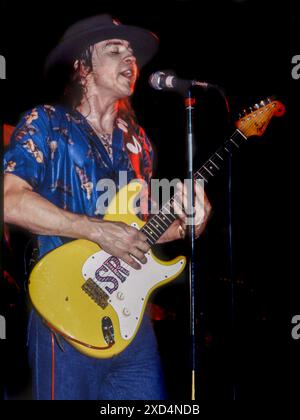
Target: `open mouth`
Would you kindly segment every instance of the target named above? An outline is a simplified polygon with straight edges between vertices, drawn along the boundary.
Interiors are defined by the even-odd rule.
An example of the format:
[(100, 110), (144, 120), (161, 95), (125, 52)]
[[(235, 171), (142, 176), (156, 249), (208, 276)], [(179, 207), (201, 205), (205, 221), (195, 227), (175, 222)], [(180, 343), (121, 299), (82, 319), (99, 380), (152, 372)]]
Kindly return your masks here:
[(120, 74), (128, 80), (131, 81), (134, 79), (134, 72), (132, 70), (128, 69), (123, 71)]

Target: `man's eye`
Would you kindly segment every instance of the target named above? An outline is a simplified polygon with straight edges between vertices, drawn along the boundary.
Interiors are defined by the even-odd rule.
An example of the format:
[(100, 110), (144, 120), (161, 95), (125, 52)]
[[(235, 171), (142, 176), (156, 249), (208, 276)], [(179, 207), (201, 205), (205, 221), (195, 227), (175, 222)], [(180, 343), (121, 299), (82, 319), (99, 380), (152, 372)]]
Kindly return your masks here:
[(113, 47), (110, 49), (110, 53), (113, 54), (119, 54), (120, 53), (120, 49), (117, 47)]

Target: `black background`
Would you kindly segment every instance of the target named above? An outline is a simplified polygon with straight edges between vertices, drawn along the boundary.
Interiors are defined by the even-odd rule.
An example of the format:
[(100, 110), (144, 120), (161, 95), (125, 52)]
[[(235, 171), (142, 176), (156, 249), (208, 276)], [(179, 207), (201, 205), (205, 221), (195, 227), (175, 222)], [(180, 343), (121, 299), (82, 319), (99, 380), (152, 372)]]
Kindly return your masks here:
[[(214, 91), (196, 93), (197, 106), (195, 114), (196, 152), (195, 166), (207, 159), (233, 130), (238, 112), (273, 94), (284, 103), (287, 113), (282, 117), (273, 119), (263, 137), (251, 139), (232, 161), (232, 206), (228, 207), (228, 170), (209, 185), (207, 191), (213, 206), (213, 214), (206, 232), (197, 244), (197, 261), (199, 266), (197, 296), (197, 347), (198, 351), (197, 398), (207, 400), (253, 400), (289, 396), (298, 391), (300, 341), (291, 338), (292, 317), (300, 313), (298, 255), (298, 195), (299, 117), (300, 81), (292, 78), (292, 57), (300, 52), (300, 12), (297, 3), (284, 1), (277, 4), (253, 0), (196, 1), (190, 0), (127, 2), (107, 1), (64, 2), (54, 1), (40, 2), (1, 1), (1, 37), (0, 52), (7, 60), (7, 80), (1, 80), (0, 122), (15, 125), (22, 112), (53, 97), (53, 92), (48, 92), (43, 79), (43, 64), (47, 55), (70, 24), (84, 17), (103, 12), (111, 13), (124, 23), (145, 27), (156, 33), (161, 40), (159, 54), (142, 71), (133, 100), (140, 123), (152, 139), (157, 157), (155, 177), (183, 177), (185, 172), (185, 122), (182, 98), (176, 93), (153, 91), (148, 84), (148, 77), (153, 71), (172, 68), (180, 77), (209, 81), (225, 88), (230, 108), (229, 119), (222, 98)], [(185, 276), (154, 293), (153, 302), (165, 310), (165, 319), (154, 321), (170, 394), (172, 399), (188, 399), (190, 395), (188, 280)], [(5, 398), (26, 399), (30, 397), (23, 328), (26, 310), (19, 295), (2, 283), (1, 304), (8, 320), (7, 340), (0, 343), (6, 355), (0, 361)], [(20, 285), (24, 279), (23, 256), (28, 237), (13, 228), (13, 241), (16, 259), (12, 264)], [(174, 243), (158, 250), (167, 258), (189, 251), (187, 245)], [(228, 228), (228, 213), (231, 214), (233, 238), (233, 265), (229, 265)]]

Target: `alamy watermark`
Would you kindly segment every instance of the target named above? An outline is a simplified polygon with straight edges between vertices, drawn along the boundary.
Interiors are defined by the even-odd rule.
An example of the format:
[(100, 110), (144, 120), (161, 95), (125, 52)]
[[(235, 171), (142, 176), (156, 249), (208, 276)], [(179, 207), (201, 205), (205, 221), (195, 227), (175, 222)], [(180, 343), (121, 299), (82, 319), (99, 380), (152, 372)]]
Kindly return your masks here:
[(6, 61), (4, 56), (2, 55), (0, 55), (0, 79), (6, 79)]
[(291, 333), (293, 339), (296, 340), (300, 339), (300, 315), (296, 315), (292, 318), (291, 322), (294, 326), (294, 324), (296, 325), (292, 328)]
[[(96, 191), (100, 193), (96, 203), (95, 214), (128, 214), (131, 208), (135, 214), (152, 215), (160, 213), (166, 214), (173, 213), (179, 216), (184, 213), (186, 217), (186, 224), (190, 224), (194, 222), (195, 208), (190, 197), (191, 185), (192, 181), (186, 178), (183, 183), (186, 193), (184, 198), (180, 193), (177, 187), (180, 182), (177, 178), (171, 180), (165, 179), (158, 180), (154, 178), (150, 180), (150, 185), (145, 181), (140, 179), (136, 179), (128, 183), (127, 175), (127, 171), (119, 171), (119, 179), (117, 183), (114, 180), (105, 178), (98, 181), (96, 185)], [(198, 188), (198, 200), (204, 204), (204, 180), (198, 178), (195, 182)], [(114, 199), (118, 190), (126, 185), (128, 186), (123, 191), (118, 201)], [(204, 218), (204, 208), (203, 213), (200, 217)]]
[(300, 79), (300, 55), (296, 55), (292, 57), (291, 63), (295, 65), (293, 66), (291, 74), (293, 79), (296, 80)]
[(4, 316), (0, 315), (0, 339), (6, 339), (6, 321)]

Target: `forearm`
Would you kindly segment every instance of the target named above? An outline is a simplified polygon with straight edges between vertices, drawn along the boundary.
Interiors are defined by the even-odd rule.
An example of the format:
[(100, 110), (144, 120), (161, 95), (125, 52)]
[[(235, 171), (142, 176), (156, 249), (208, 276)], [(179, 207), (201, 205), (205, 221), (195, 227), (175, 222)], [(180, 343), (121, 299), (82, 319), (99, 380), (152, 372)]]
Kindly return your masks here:
[(89, 225), (94, 225), (87, 216), (76, 214), (63, 210), (36, 193), (27, 189), (23, 189), (19, 191), (6, 192), (4, 200), (4, 222), (17, 225), (33, 233), (42, 235), (61, 236), (76, 238), (88, 238), (93, 228)]
[(114, 222), (104, 221), (100, 219), (72, 213), (59, 208), (38, 194), (32, 191), (26, 183), (26, 188), (22, 188), (25, 184), (15, 179), (18, 188), (16, 188), (7, 182), (4, 197), (4, 219), (6, 223), (11, 223), (22, 227), (34, 233), (42, 235), (61, 236), (77, 239), (87, 239), (96, 243), (105, 251), (110, 254), (120, 258), (132, 267), (136, 269), (142, 268), (139, 262), (145, 264), (147, 261), (145, 254), (149, 250), (149, 246), (146, 241), (147, 237), (140, 231), (121, 222)]

